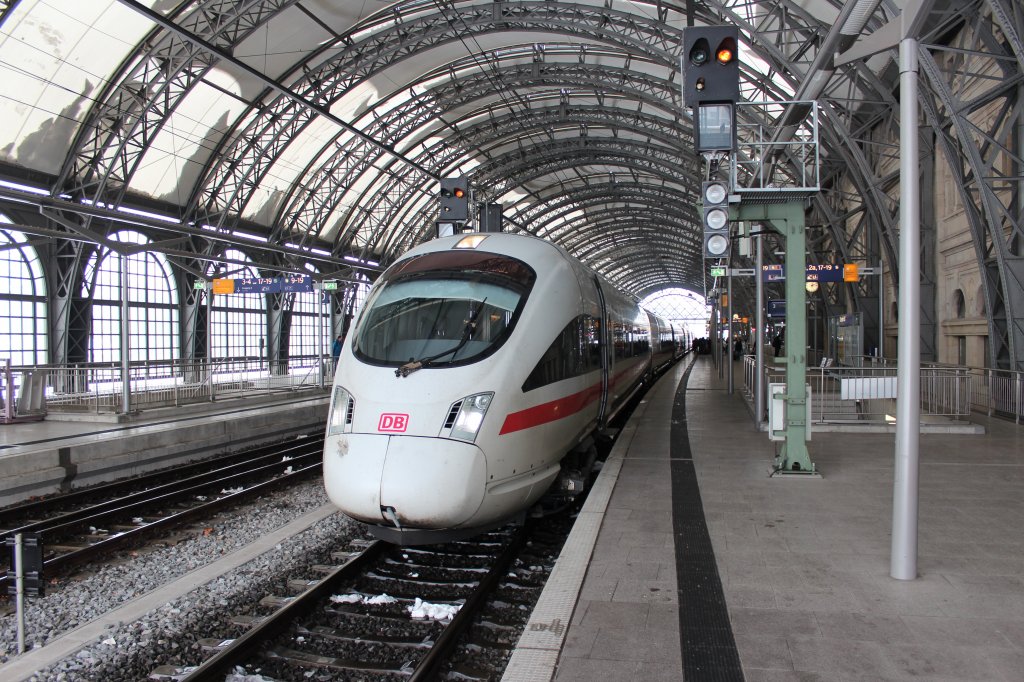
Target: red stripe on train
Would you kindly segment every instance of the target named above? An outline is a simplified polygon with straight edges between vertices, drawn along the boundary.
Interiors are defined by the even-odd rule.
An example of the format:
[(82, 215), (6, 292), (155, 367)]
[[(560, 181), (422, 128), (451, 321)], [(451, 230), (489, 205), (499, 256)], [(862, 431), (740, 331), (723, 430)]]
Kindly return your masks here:
[[(601, 398), (601, 384), (597, 383), (584, 390), (571, 395), (516, 412), (508, 414), (499, 432), (500, 435), (530, 428), (555, 421), (575, 414)], [(638, 366), (631, 366), (611, 377), (610, 389), (627, 374), (637, 371)]]
[(513, 413), (507, 415), (499, 433), (500, 435), (530, 428), (567, 417), (580, 411), (590, 404), (600, 399), (602, 386), (598, 383), (574, 394)]

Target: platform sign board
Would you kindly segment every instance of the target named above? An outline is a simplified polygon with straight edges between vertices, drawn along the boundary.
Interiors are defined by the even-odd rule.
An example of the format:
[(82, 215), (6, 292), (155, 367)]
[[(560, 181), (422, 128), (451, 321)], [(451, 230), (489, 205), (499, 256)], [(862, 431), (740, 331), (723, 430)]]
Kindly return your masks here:
[(806, 266), (807, 274), (807, 281), (830, 282), (843, 282), (844, 265), (840, 264), (809, 264)]
[(281, 292), (288, 293), (304, 293), (313, 291), (312, 277), (308, 275), (289, 275), (279, 278), (274, 278), (276, 282), (280, 280)]
[(764, 282), (784, 281), (785, 277), (784, 266), (781, 264), (762, 265), (762, 276)]
[[(825, 282), (844, 282), (844, 264), (807, 264), (806, 269), (806, 281)], [(785, 281), (785, 269), (783, 264), (762, 265), (762, 277), (764, 282)]]
[(282, 277), (262, 278), (213, 279), (214, 286), (213, 290), (215, 294), (243, 294), (256, 293), (260, 294), (273, 293), (301, 293), (313, 291), (312, 277), (308, 275), (290, 275)]
[(767, 303), (767, 317), (772, 318), (786, 318), (786, 300), (769, 300)]

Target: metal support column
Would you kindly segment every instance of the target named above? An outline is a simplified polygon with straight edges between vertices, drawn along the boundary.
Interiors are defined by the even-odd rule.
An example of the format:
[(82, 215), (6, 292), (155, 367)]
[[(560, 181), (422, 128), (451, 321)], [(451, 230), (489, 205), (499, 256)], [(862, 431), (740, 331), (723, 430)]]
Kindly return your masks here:
[(789, 201), (778, 204), (739, 205), (736, 210), (738, 219), (768, 222), (786, 237), (786, 268), (785, 293), (786, 304), (785, 357), (786, 370), (785, 411), (786, 437), (778, 458), (775, 472), (809, 474), (815, 471), (806, 446), (810, 425), (807, 421), (806, 359), (807, 329), (806, 291), (805, 287), (806, 257), (804, 201)]
[(920, 416), (920, 209), (918, 166), (918, 86), (917, 39), (905, 38), (900, 43), (900, 222), (899, 319), (898, 323), (897, 398), (893, 516), (890, 576), (896, 579), (912, 580), (916, 578), (918, 515), (918, 471)]
[(129, 414), (131, 410), (131, 386), (130, 363), (130, 307), (128, 253), (120, 253), (120, 290), (122, 299), (121, 312), (121, 347), (120, 351), (121, 359), (122, 401), (121, 414)]
[(755, 423), (759, 428), (764, 419), (765, 411), (764, 360), (764, 347), (765, 335), (764, 324), (765, 320), (764, 301), (763, 268), (763, 234), (756, 234), (756, 260), (755, 275), (756, 301), (755, 324), (756, 328), (755, 337)]
[(317, 282), (314, 286), (314, 293), (318, 296), (316, 326), (317, 324), (318, 371), (318, 388), (323, 389), (325, 385), (325, 364), (324, 343), (323, 312), (324, 300), (326, 295), (322, 288), (322, 282)]
[(206, 291), (206, 368), (207, 366), (206, 378), (208, 382), (209, 394), (209, 399), (211, 402), (215, 401), (213, 353), (214, 343), (212, 334), (213, 324), (212, 320), (213, 286), (212, 279)]
[(732, 276), (730, 269), (727, 275), (727, 319), (728, 337), (727, 344), (725, 348), (725, 359), (728, 369), (727, 373), (728, 381), (728, 394), (732, 395), (734, 392), (734, 381), (733, 350), (735, 342), (734, 336)]

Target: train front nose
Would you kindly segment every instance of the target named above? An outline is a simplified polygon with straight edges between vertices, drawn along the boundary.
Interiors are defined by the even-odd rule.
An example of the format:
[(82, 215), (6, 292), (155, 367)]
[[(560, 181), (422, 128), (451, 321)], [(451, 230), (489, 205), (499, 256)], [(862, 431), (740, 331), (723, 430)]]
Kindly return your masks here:
[(349, 516), (368, 523), (393, 523), (384, 510), (390, 509), (404, 528), (453, 528), (466, 523), (478, 510), (483, 500), (486, 477), (486, 463), (483, 453), (473, 444), (440, 438), (371, 434), (345, 434), (332, 437), (336, 444), (327, 451), (324, 461), (324, 473), (330, 500)]

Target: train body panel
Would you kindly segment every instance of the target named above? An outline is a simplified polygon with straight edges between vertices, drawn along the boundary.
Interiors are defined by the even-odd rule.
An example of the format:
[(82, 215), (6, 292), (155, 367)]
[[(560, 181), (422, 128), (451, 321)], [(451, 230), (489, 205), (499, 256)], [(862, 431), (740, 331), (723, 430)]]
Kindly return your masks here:
[(620, 408), (633, 389), (655, 369), (652, 358), (663, 327), (626, 296), (618, 292), (556, 246), (533, 237), (493, 234), (476, 236), (477, 243), (465, 249), (465, 235), (435, 240), (406, 254), (380, 277), (344, 345), (336, 374), (324, 454), (325, 485), (331, 501), (379, 535), (387, 528), (403, 542), (436, 541), (440, 532), (484, 528), (521, 513), (538, 501), (562, 472), (564, 456)]

